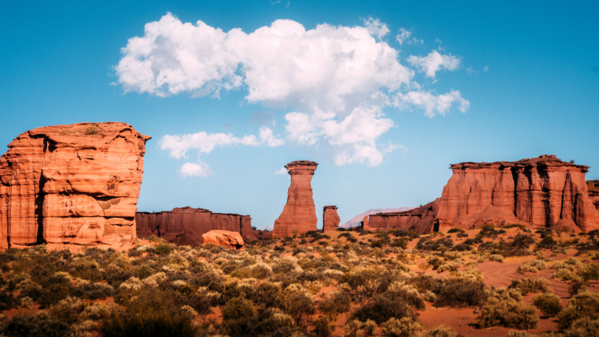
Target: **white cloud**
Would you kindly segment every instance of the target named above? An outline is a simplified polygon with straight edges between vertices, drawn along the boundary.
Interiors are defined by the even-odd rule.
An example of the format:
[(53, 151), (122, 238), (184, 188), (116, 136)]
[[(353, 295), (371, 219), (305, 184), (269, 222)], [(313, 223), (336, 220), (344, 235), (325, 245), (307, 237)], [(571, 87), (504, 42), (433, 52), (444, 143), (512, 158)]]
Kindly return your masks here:
[(437, 114), (445, 115), (454, 103), (461, 112), (465, 112), (469, 109), (470, 102), (462, 97), (460, 91), (453, 90), (449, 93), (435, 96), (429, 92), (417, 91), (412, 91), (405, 94), (399, 93), (394, 97), (394, 105), (399, 108), (406, 108), (411, 105), (412, 105), (425, 110), (425, 115), (430, 118), (434, 117)]
[(375, 36), (380, 40), (390, 32), (389, 28), (388, 27), (385, 23), (381, 23), (379, 19), (378, 18), (374, 19), (372, 17), (368, 17), (368, 18), (363, 20), (365, 26), (369, 33), (373, 36)]
[(489, 72), (489, 66), (486, 66), (484, 69), (485, 72)]
[(409, 31), (402, 27), (401, 29), (400, 27), (399, 33), (400, 34), (396, 35), (396, 41), (400, 43), (400, 45), (403, 45), (403, 42), (408, 39), (409, 39), (412, 33), (413, 32)]
[(423, 72), (425, 72), (427, 77), (435, 78), (436, 72), (444, 68), (450, 71), (457, 69), (461, 62), (459, 58), (455, 56), (449, 55), (441, 55), (438, 51), (434, 50), (425, 57), (412, 55), (408, 57), (407, 61), (412, 65), (419, 68)]
[[(250, 103), (258, 103), (272, 111), (284, 108), (287, 112), (284, 138), (274, 134), (276, 115), (262, 116), (257, 113), (247, 123), (261, 126), (258, 136), (249, 135), (239, 138), (231, 134), (201, 132), (185, 135), (166, 135), (159, 142), (160, 148), (169, 152), (173, 158), (185, 158), (189, 150), (198, 150), (199, 155), (209, 153), (216, 148), (228, 146), (282, 146), (287, 142), (323, 149), (329, 152), (336, 164), (341, 165), (357, 162), (375, 166), (382, 162), (383, 154), (396, 148), (377, 145), (378, 138), (395, 124), (381, 112), (387, 106), (395, 106), (401, 109), (411, 106), (423, 108), (428, 116), (447, 113), (444, 97), (451, 97), (461, 108), (465, 105), (453, 93), (437, 96), (422, 92), (421, 85), (413, 80), (415, 71), (399, 63), (399, 52), (381, 40), (390, 32), (389, 27), (378, 19), (367, 18), (362, 26), (350, 27), (321, 24), (310, 30), (293, 20), (277, 20), (248, 34), (237, 27), (227, 32), (198, 21), (194, 23), (184, 23), (168, 12), (160, 20), (146, 24), (143, 36), (131, 38), (121, 51), (123, 55), (115, 69), (118, 80), (125, 92), (137, 92), (164, 97), (184, 93), (193, 97), (208, 96), (219, 98), (222, 92), (237, 89), (248, 90), (244, 100)], [(432, 77), (441, 69), (453, 70), (461, 63), (456, 56), (441, 55), (435, 51), (425, 57), (410, 56), (409, 62)], [(401, 43), (423, 43), (402, 27), (396, 39)], [(432, 96), (418, 100), (416, 96), (425, 94)], [(210, 170), (205, 164), (193, 164)]]
[(288, 170), (284, 167), (282, 167), (282, 168), (276, 171), (275, 172), (276, 175), (286, 175), (288, 174)]
[(192, 176), (205, 177), (212, 175), (212, 172), (208, 165), (202, 162), (192, 163), (186, 163), (180, 168), (179, 173), (182, 177), (188, 177)]

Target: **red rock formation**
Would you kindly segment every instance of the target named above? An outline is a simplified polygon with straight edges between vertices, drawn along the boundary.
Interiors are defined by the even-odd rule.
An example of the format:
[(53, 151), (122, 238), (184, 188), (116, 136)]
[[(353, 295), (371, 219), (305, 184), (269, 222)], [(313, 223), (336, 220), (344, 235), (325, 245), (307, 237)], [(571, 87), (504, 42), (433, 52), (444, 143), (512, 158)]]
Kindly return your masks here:
[(318, 164), (319, 163), (308, 161), (294, 161), (285, 166), (288, 170), (291, 177), (291, 184), (288, 190), (288, 199), (283, 211), (280, 216), (275, 222), (273, 232), (273, 237), (284, 237), (316, 230), (317, 220), (313, 198), (313, 192), (311, 186), (311, 181)]
[(337, 213), (337, 207), (335, 206), (324, 206), (323, 211), (323, 232), (325, 232), (336, 231), (340, 222), (340, 218)]
[(588, 231), (599, 227), (599, 214), (590, 197), (585, 177), (589, 167), (561, 161), (551, 154), (537, 158), (525, 159), (515, 162), (476, 163), (469, 162), (452, 165), (453, 174), (444, 188), (438, 207), (433, 204), (430, 210), (414, 210), (393, 215), (370, 216), (368, 229), (404, 228), (408, 226), (423, 233), (432, 229), (442, 231), (455, 227), (465, 229), (478, 228), (487, 223), (502, 226), (513, 223), (520, 223), (534, 228), (538, 227), (565, 228), (575, 231), (583, 230)]
[(401, 212), (379, 213), (365, 217), (363, 229), (367, 231), (374, 231), (392, 229), (402, 229), (413, 230), (419, 233), (427, 233), (432, 231), (433, 223), (441, 200), (438, 197), (435, 201), (420, 207), (412, 209), (408, 211)]
[(241, 235), (237, 232), (230, 231), (224, 230), (212, 230), (203, 234), (202, 233), (203, 243), (212, 243), (221, 246), (237, 250), (244, 248), (244, 241)]
[(599, 210), (599, 180), (590, 180), (592, 181), (587, 181), (588, 194), (596, 209)]
[(188, 207), (176, 208), (171, 211), (153, 213), (141, 212), (136, 213), (137, 233), (139, 237), (148, 237), (152, 235), (161, 237), (168, 241), (179, 244), (192, 245), (198, 245), (202, 243), (202, 235), (212, 230), (226, 230), (240, 233), (247, 241), (256, 240), (257, 236), (251, 226), (251, 217), (247, 215), (214, 213), (205, 209), (199, 209)]
[(129, 249), (134, 243), (136, 233), (134, 220), (143, 172), (143, 158), (146, 142), (150, 137), (142, 135), (127, 124), (111, 122), (97, 124), (87, 123), (42, 127), (23, 133), (10, 143), (8, 152), (0, 158), (0, 248), (12, 247), (21, 248), (45, 242), (50, 250), (66, 248), (77, 250), (86, 245), (106, 248)]

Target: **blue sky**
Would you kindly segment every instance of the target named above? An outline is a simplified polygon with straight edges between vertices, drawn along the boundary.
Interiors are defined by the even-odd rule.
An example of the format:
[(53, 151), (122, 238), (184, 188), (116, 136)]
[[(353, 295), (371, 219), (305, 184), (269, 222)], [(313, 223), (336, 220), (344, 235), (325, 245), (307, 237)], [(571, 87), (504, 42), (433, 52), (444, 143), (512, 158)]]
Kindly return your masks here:
[[(186, 205), (222, 212), (250, 214), (256, 227), (271, 226), (285, 205), (289, 178), (274, 173), (293, 160), (314, 160), (320, 163), (313, 180), (314, 197), (319, 221), (323, 205), (337, 205), (342, 222), (370, 208), (417, 206), (437, 198), (450, 175), (449, 164), (464, 161), (517, 160), (549, 153), (591, 167), (587, 179), (599, 179), (599, 33), (599, 3), (592, 1), (571, 3), (540, 1), (533, 2), (427, 1), (294, 1), (274, 3), (266, 0), (236, 2), (214, 1), (40, 2), (24, 1), (0, 3), (0, 112), (0, 144), (7, 144), (20, 133), (39, 126), (85, 122), (124, 121), (154, 138), (147, 143), (144, 178), (138, 207), (144, 211), (168, 210)], [(169, 12), (175, 25), (161, 27), (166, 48), (152, 47), (154, 78), (141, 82), (143, 69), (120, 67), (129, 55), (134, 65), (143, 64), (143, 47), (124, 49), (134, 37), (156, 42), (143, 26), (166, 18)], [(200, 69), (177, 63), (176, 54), (202, 62), (207, 47), (220, 51)], [(306, 32), (295, 40), (285, 33), (282, 39), (290, 44), (269, 54), (274, 35), (296, 30), (300, 24)], [(209, 27), (222, 29), (214, 35), (225, 40), (202, 40), (198, 19)], [(176, 68), (183, 71), (165, 84), (159, 84), (159, 72)], [(341, 63), (343, 59), (361, 72), (330, 72)], [(452, 100), (449, 109), (434, 104), (428, 114), (422, 102), (437, 103), (443, 98)], [(197, 148), (208, 143), (216, 146), (199, 155)], [(338, 48), (322, 52), (323, 40)], [(185, 163), (193, 164), (188, 175), (180, 170)], [(309, 76), (305, 79), (297, 76), (300, 65)], [(372, 50), (380, 50), (376, 63), (370, 59)], [(183, 142), (183, 135), (195, 135), (196, 141)], [(299, 116), (310, 121), (305, 126), (292, 118)], [(400, 45), (401, 28), (410, 33)], [(197, 78), (212, 76), (209, 82), (198, 84)], [(351, 49), (340, 59), (341, 45)], [(259, 137), (266, 127), (273, 137)], [(334, 62), (323, 66), (314, 62), (322, 60)], [(304, 55), (314, 49), (317, 59)], [(348, 91), (344, 88), (349, 83), (356, 84)], [(231, 77), (221, 76), (229, 68)], [(204, 131), (208, 138), (198, 137)]]

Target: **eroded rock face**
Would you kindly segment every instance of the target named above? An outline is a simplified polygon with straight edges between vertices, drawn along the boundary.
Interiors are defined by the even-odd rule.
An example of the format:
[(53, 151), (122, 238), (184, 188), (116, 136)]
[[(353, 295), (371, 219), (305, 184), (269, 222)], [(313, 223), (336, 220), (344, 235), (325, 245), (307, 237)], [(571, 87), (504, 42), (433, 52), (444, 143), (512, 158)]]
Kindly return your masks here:
[(551, 154), (537, 158), (525, 159), (515, 162), (476, 163), (469, 162), (452, 165), (453, 174), (444, 188), (437, 207), (434, 201), (428, 211), (422, 208), (393, 215), (378, 215), (369, 219), (369, 228), (375, 229), (404, 228), (414, 229), (422, 233), (432, 230), (445, 231), (454, 227), (465, 229), (479, 228), (486, 223), (501, 226), (513, 223), (521, 223), (533, 228), (565, 228), (574, 231), (599, 229), (599, 213), (593, 204), (585, 177), (588, 167), (562, 161)]
[(323, 211), (323, 232), (327, 232), (336, 231), (338, 227), (340, 222), (340, 218), (337, 213), (337, 207), (335, 206), (324, 206)]
[(596, 209), (599, 210), (599, 180), (590, 180), (592, 181), (587, 181), (588, 194)]
[(251, 217), (246, 215), (215, 213), (205, 209), (186, 207), (181, 208), (176, 208), (170, 211), (152, 213), (144, 212), (140, 212), (136, 213), (137, 233), (139, 237), (148, 237), (152, 235), (159, 236), (170, 242), (181, 244), (196, 246), (203, 243), (202, 235), (212, 230), (224, 230), (239, 233), (247, 241), (257, 240), (257, 237), (251, 225)]
[(288, 199), (283, 211), (280, 216), (275, 222), (273, 232), (273, 237), (284, 237), (316, 230), (317, 220), (311, 185), (311, 181), (318, 164), (319, 163), (308, 161), (295, 161), (285, 166), (291, 176), (291, 184), (288, 190)]
[(213, 243), (213, 244), (237, 250), (244, 248), (244, 241), (240, 233), (231, 231), (223, 230), (212, 230), (201, 235), (205, 244), (207, 243)]
[(439, 197), (435, 201), (417, 208), (412, 209), (408, 211), (400, 212), (381, 213), (373, 214), (365, 218), (363, 225), (363, 229), (367, 231), (375, 231), (393, 229), (405, 229), (414, 230), (419, 233), (428, 233), (432, 231), (435, 217), (438, 212), (440, 201)]
[(42, 127), (23, 133), (10, 143), (8, 152), (0, 158), (0, 248), (14, 247), (21, 248), (46, 242), (48, 249), (67, 249), (78, 250), (84, 246), (120, 249), (130, 249), (136, 237), (135, 216), (143, 171), (143, 158), (146, 141), (151, 138), (141, 134), (125, 123), (109, 122), (96, 124), (88, 123)]

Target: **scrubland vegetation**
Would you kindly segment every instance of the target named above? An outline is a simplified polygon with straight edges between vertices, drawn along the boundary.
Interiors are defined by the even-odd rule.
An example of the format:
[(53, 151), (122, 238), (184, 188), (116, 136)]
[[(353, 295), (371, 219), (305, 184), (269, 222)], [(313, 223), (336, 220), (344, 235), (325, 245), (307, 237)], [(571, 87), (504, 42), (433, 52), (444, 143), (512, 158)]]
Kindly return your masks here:
[[(599, 332), (599, 296), (589, 287), (599, 276), (597, 232), (573, 234), (548, 230), (532, 231), (518, 225), (508, 226), (508, 230), (486, 225), (480, 230), (465, 231), (453, 229), (448, 232), (423, 235), (404, 230), (375, 233), (360, 232), (310, 233), (282, 239), (256, 241), (237, 251), (209, 244), (198, 247), (177, 246), (153, 237), (127, 252), (93, 249), (77, 254), (66, 251), (46, 252), (44, 245), (22, 250), (10, 249), (0, 254), (0, 332), (5, 336), (346, 336), (459, 336), (450, 321), (443, 326), (426, 326), (419, 316), (428, 310), (471, 310), (476, 312), (475, 329), (503, 327), (507, 336), (524, 336), (545, 334), (552, 336), (590, 336)], [(514, 264), (514, 279), (504, 287), (490, 287), (478, 266), (483, 263)], [(565, 299), (554, 292), (551, 282), (559, 282), (569, 286), (569, 296)], [(557, 321), (556, 331), (549, 333), (538, 330), (541, 319)], [(572, 252), (568, 257), (556, 258), (568, 251)]]

